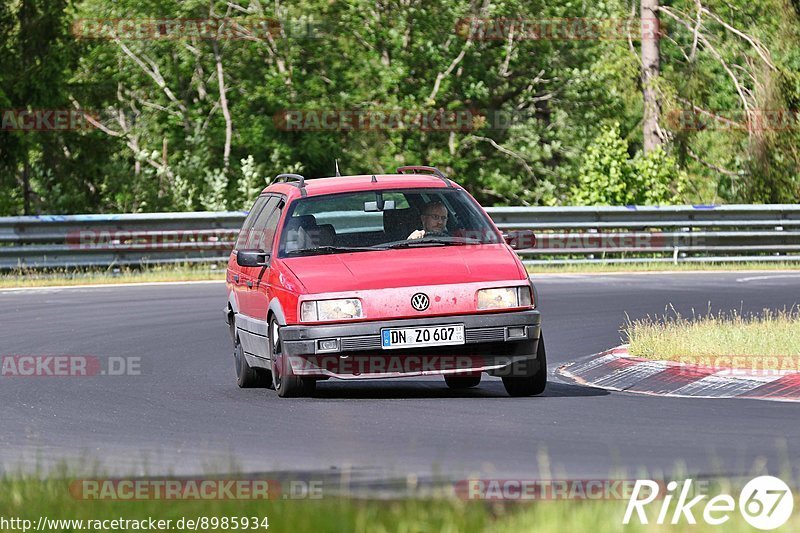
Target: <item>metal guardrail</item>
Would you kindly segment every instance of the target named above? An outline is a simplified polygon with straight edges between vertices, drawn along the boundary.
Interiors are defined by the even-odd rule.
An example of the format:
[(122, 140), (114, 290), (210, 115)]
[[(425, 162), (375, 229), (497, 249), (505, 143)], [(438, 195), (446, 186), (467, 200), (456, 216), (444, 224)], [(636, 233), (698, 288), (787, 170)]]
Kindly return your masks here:
[(530, 229), (537, 233), (537, 247), (518, 251), (526, 265), (589, 262), (634, 263), (639, 262), (728, 262), (763, 261), (800, 261), (800, 204), (768, 205), (675, 206), (575, 207), (535, 208), (516, 207), (494, 208), (487, 210), (501, 230)]
[(58, 268), (177, 263), (210, 263), (227, 261), (234, 241), (243, 222), (246, 212), (194, 212), (141, 214), (38, 216), (0, 218), (0, 270), (20, 268)]
[[(503, 231), (533, 229), (537, 236), (536, 247), (517, 251), (526, 264), (605, 262), (691, 262), (800, 261), (800, 205), (726, 205), (721, 206), (623, 207), (515, 207), (487, 208), (488, 213)], [(177, 213), (14, 217), (0, 218), (0, 269), (29, 268), (50, 268), (177, 263), (206, 263), (226, 261), (246, 212)]]

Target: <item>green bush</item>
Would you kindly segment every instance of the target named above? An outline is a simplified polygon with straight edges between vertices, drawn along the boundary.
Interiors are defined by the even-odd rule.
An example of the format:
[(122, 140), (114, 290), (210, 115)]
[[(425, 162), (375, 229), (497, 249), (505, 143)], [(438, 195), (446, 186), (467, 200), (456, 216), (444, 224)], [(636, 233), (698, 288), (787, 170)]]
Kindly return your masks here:
[(682, 203), (682, 194), (684, 190), (685, 177), (679, 169), (676, 160), (660, 147), (646, 155), (639, 153), (633, 158), (629, 157), (627, 141), (620, 136), (620, 123), (614, 123), (603, 129), (586, 151), (579, 172), (579, 186), (572, 188), (571, 203), (578, 205), (658, 205)]

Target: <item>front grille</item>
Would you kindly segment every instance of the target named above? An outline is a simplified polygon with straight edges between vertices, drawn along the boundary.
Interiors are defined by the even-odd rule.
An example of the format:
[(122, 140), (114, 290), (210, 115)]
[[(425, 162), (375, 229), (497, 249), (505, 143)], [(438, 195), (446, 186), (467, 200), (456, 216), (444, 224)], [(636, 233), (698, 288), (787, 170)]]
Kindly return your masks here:
[(494, 327), (492, 328), (488, 328), (472, 329), (466, 330), (465, 334), (466, 342), (469, 343), (502, 342), (505, 340), (505, 327)]
[(381, 335), (368, 335), (370, 336), (346, 337), (341, 339), (341, 351), (355, 351), (362, 350), (381, 349)]

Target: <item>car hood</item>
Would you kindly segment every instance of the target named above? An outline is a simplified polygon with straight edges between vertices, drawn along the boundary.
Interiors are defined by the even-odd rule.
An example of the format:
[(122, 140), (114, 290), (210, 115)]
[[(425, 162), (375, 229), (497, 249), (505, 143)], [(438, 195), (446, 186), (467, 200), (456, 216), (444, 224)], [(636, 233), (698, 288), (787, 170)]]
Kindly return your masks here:
[(284, 263), (297, 277), (309, 293), (319, 293), (429, 285), (526, 279), (519, 267), (514, 253), (504, 244), (474, 246), (444, 246), (309, 256), (283, 259)]

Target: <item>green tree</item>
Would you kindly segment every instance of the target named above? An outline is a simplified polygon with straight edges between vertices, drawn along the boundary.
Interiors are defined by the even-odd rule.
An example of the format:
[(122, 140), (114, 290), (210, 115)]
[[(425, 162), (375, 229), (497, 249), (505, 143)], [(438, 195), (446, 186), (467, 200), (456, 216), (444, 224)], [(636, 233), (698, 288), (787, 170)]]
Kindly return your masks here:
[[(257, 0), (16, 0), (0, 5), (0, 109), (62, 109), (78, 106), (95, 114), (98, 126), (90, 131), (36, 133), (0, 132), (0, 214), (161, 211), (241, 208), (275, 173), (295, 171), (311, 177), (331, 175), (337, 158), (343, 173), (391, 172), (401, 164), (435, 164), (469, 188), (484, 205), (560, 205), (572, 203), (650, 203), (736, 201), (797, 201), (799, 181), (798, 127), (760, 131), (720, 126), (712, 112), (744, 116), (745, 109), (798, 109), (800, 102), (800, 37), (796, 5), (787, 0), (700, 0), (663, 1), (658, 9), (667, 37), (660, 40), (660, 70), (650, 86), (663, 112), (658, 131), (664, 148), (642, 156), (644, 114), (639, 40), (635, 33), (629, 41), (623, 33), (591, 38), (533, 36), (531, 21), (551, 20), (548, 30), (566, 30), (553, 21), (626, 19), (631, 16), (629, 0), (595, 2), (512, 0), (431, 3), (426, 1), (308, 0), (280, 3)], [(151, 39), (93, 38), (69, 27), (74, 20), (223, 19), (248, 27), (256, 18), (281, 21), (271, 32), (243, 34), (247, 38), (214, 40), (191, 34), (172, 40), (155, 33)], [(288, 130), (275, 117), (288, 110), (401, 111), (406, 115), (477, 111), (469, 127)], [(699, 127), (675, 127), (675, 111), (697, 112)]]
[(684, 179), (674, 159), (659, 146), (644, 156), (640, 151), (633, 159), (629, 158), (627, 141), (621, 137), (619, 123), (614, 123), (603, 129), (592, 145), (588, 147), (579, 172), (579, 185), (573, 189), (572, 202), (579, 205), (661, 205), (681, 203), (684, 186)]

